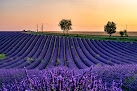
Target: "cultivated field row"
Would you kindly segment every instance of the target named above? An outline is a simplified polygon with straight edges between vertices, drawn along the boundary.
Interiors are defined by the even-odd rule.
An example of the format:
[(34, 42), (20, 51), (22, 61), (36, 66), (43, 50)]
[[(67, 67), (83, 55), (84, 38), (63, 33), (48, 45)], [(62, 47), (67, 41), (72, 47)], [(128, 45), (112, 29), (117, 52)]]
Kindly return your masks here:
[(126, 64), (133, 64), (137, 63), (137, 43), (135, 42), (120, 42), (112, 41), (98, 40), (79, 38), (66, 37), (52, 36), (36, 35), (20, 33), (21, 32), (0, 32), (0, 54), (6, 54), (6, 58), (0, 60), (0, 68), (21, 68), (25, 67), (28, 69), (40, 69), (51, 68), (54, 66), (65, 66), (72, 69), (74, 68), (77, 69), (82, 69), (90, 67), (92, 65), (105, 65)]

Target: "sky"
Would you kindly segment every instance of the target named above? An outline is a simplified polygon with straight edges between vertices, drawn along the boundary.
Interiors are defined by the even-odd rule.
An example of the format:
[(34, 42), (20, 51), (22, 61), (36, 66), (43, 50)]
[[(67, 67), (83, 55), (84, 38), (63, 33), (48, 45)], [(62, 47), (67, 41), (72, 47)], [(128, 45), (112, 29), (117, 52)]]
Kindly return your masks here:
[(106, 25), (108, 21), (112, 21), (116, 23), (117, 29), (117, 31), (120, 31), (126, 29), (126, 24), (127, 26), (127, 31), (131, 32), (129, 31), (137, 32), (137, 0), (0, 0), (0, 31), (15, 31), (30, 30), (35, 31), (37, 28), (37, 23), (39, 26), (39, 30), (41, 30), (41, 26), (43, 22), (44, 27), (44, 31), (61, 31), (60, 27), (58, 26), (59, 22), (63, 19), (71, 19), (72, 23), (72, 27), (74, 29), (70, 31), (88, 31), (103, 32), (104, 30), (104, 25)]

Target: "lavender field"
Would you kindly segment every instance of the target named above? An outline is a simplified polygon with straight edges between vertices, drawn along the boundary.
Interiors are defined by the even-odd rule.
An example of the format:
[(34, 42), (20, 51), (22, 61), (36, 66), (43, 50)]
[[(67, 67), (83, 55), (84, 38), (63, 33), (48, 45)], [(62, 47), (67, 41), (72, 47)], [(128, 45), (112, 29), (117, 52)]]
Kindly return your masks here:
[(0, 59), (0, 85), (1, 90), (18, 91), (58, 91), (123, 91), (133, 91), (137, 90), (137, 83), (136, 79), (137, 69), (137, 42), (121, 42), (91, 39), (77, 38), (65, 37), (55, 36), (35, 35), (18, 32), (0, 32), (0, 54), (5, 54), (5, 58)]

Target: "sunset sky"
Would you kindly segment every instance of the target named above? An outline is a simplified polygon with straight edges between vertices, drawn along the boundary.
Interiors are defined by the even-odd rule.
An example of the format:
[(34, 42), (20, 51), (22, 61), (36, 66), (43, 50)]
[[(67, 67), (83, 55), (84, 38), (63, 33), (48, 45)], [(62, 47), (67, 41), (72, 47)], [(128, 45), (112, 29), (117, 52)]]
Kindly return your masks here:
[(60, 31), (60, 27), (58, 25), (59, 21), (63, 19), (71, 19), (73, 31), (75, 30), (86, 31), (99, 31), (103, 32), (104, 30), (104, 26), (108, 21), (112, 21), (116, 23), (117, 25), (117, 31), (124, 30), (126, 27), (126, 23), (127, 25), (127, 31), (132, 31), (137, 32), (137, 0), (0, 0), (0, 31), (22, 31), (23, 29), (28, 30), (32, 30), (32, 31), (36, 30), (36, 25), (39, 24), (39, 30), (41, 29), (41, 25), (43, 22), (44, 26), (44, 30), (50, 30), (54, 31), (56, 30)]

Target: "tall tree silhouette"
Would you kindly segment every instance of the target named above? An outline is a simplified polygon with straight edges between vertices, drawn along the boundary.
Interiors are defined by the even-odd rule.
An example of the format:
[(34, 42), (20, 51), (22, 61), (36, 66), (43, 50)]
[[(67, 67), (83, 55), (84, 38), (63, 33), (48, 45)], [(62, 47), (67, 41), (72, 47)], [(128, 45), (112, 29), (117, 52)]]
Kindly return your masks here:
[(63, 34), (65, 35), (65, 32), (66, 30), (68, 35), (68, 31), (72, 29), (71, 27), (72, 25), (71, 20), (63, 19), (59, 22), (59, 26), (61, 27), (61, 30), (63, 30)]
[(107, 34), (111, 35), (110, 36), (114, 33), (116, 32), (116, 24), (113, 22), (108, 21), (107, 25), (104, 26), (104, 31), (108, 33)]

